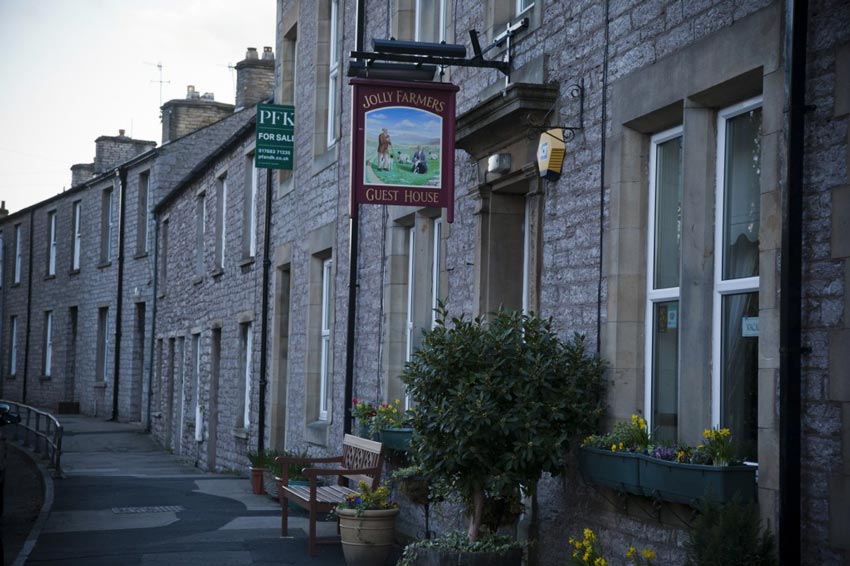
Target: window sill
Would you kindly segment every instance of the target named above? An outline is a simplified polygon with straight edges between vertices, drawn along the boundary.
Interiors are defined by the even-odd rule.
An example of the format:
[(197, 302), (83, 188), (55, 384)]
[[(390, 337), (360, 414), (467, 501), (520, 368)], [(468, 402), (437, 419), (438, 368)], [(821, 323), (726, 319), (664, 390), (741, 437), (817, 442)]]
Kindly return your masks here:
[(238, 265), (241, 267), (245, 267), (249, 266), (255, 262), (255, 256), (247, 256), (240, 261)]
[(217, 268), (211, 272), (210, 276), (216, 279), (220, 278), (223, 274), (224, 272), (223, 268)]
[(166, 297), (166, 293), (163, 291), (164, 292), (159, 292), (157, 296), (158, 299), (163, 299)]
[(96, 266), (100, 269), (101, 269), (109, 267), (113, 264), (112, 263), (111, 261), (103, 261)]
[(104, 381), (98, 381), (93, 384), (94, 389), (105, 389), (107, 385), (108, 384)]
[(5, 376), (5, 378), (8, 381), (12, 381), (16, 379), (16, 374), (12, 374)]
[(21, 283), (19, 282), (17, 282), (10, 285), (11, 288), (16, 288), (21, 286)]
[(306, 425), (306, 439), (309, 443), (322, 446), (328, 446), (328, 434), (330, 426), (330, 421), (314, 421)]
[(72, 277), (80, 274), (81, 270), (79, 269), (73, 269), (69, 271), (69, 276), (73, 276)]
[(42, 375), (40, 376), (39, 377), (39, 381), (46, 382), (46, 381), (50, 381), (52, 380), (52, 376), (48, 375)]
[(197, 275), (192, 278), (192, 284), (194, 285), (198, 285), (202, 283), (204, 279), (204, 275)]
[(232, 433), (233, 437), (238, 439), (247, 440), (249, 436), (249, 434), (247, 430), (243, 428), (233, 428)]
[(148, 252), (144, 251), (140, 252), (138, 252), (134, 255), (134, 259), (141, 259), (145, 258), (149, 255)]
[(337, 162), (338, 156), (338, 148), (340, 144), (337, 142), (322, 153), (314, 156), (312, 167), (312, 174), (315, 176)]
[(54, 274), (50, 275), (46, 275), (44, 278), (45, 281), (52, 280), (56, 279), (56, 275)]

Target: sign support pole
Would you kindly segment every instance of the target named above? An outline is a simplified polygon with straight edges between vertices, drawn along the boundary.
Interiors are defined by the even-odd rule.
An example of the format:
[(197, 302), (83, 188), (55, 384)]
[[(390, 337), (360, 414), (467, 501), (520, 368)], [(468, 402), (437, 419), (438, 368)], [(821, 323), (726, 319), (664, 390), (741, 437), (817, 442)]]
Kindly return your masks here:
[(268, 168), (266, 172), (266, 182), (264, 232), (263, 267), (262, 282), (262, 304), (260, 372), (259, 389), (258, 432), (257, 449), (259, 454), (263, 454), (265, 447), (265, 408), (267, 377), (267, 354), (269, 303), (269, 276), (271, 264), (270, 258), (272, 186), (272, 169)]

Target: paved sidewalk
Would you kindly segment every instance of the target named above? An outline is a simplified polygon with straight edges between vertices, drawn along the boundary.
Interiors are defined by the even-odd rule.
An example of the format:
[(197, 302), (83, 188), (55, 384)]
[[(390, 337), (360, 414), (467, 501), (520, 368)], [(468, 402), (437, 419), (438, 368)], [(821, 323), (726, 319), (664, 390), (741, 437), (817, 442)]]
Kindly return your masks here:
[[(320, 545), (318, 557), (308, 556), (306, 539), (307, 519), (303, 514), (290, 515), (290, 538), (280, 538), (279, 504), (267, 496), (252, 495), (248, 478), (201, 472), (160, 448), (137, 425), (109, 422), (87, 417), (66, 415), (61, 418), (65, 431), (62, 462), (65, 478), (55, 480), (55, 499), (50, 515), (26, 564), (60, 566), (235, 566), (295, 564), (309, 566), (342, 565), (344, 561), (340, 544)], [(335, 522), (322, 522), (319, 535), (336, 534)]]

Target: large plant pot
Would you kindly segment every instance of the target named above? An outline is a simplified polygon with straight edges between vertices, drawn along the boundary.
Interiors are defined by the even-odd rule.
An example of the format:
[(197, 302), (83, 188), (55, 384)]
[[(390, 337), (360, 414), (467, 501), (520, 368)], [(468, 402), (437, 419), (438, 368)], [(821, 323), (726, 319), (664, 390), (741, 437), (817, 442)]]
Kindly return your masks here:
[(358, 511), (353, 509), (337, 509), (341, 540), (347, 566), (379, 566), (385, 563), (395, 541), (395, 522), (399, 509), (361, 511), (358, 516)]
[(725, 503), (734, 501), (745, 504), (756, 500), (756, 468), (749, 466), (713, 466), (679, 463), (645, 457), (640, 460), (640, 480), (644, 495), (663, 500), (694, 505), (701, 500), (707, 500), (718, 503)]
[(639, 495), (643, 495), (640, 479), (640, 470), (639, 465), (643, 458), (642, 455), (626, 452), (614, 452), (595, 448), (583, 447), (578, 454), (579, 468), (583, 477), (586, 482), (604, 486), (620, 491)]
[(522, 566), (523, 548), (513, 548), (501, 553), (493, 552), (460, 552), (436, 547), (416, 548), (416, 556), (413, 562), (416, 566)]
[(390, 449), (405, 452), (409, 450), (410, 441), (413, 433), (413, 428), (394, 428), (392, 429), (382, 429), (380, 432), (380, 439), (384, 446)]
[(260, 467), (250, 467), (252, 493), (258, 495), (264, 494), (264, 483), (263, 476), (265, 469)]

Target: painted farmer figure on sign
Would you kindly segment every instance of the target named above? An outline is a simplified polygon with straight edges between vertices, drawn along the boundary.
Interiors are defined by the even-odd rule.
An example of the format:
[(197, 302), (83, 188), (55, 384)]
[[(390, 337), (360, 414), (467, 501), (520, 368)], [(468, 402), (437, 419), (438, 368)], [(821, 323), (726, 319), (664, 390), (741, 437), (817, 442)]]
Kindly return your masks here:
[(413, 156), (413, 172), (423, 174), (427, 172), (427, 155), (426, 151), (422, 150), (421, 146), (417, 146), (417, 150)]
[(387, 128), (382, 128), (381, 134), (378, 137), (378, 146), (377, 150), (378, 156), (378, 169), (389, 170), (389, 149), (392, 144)]

